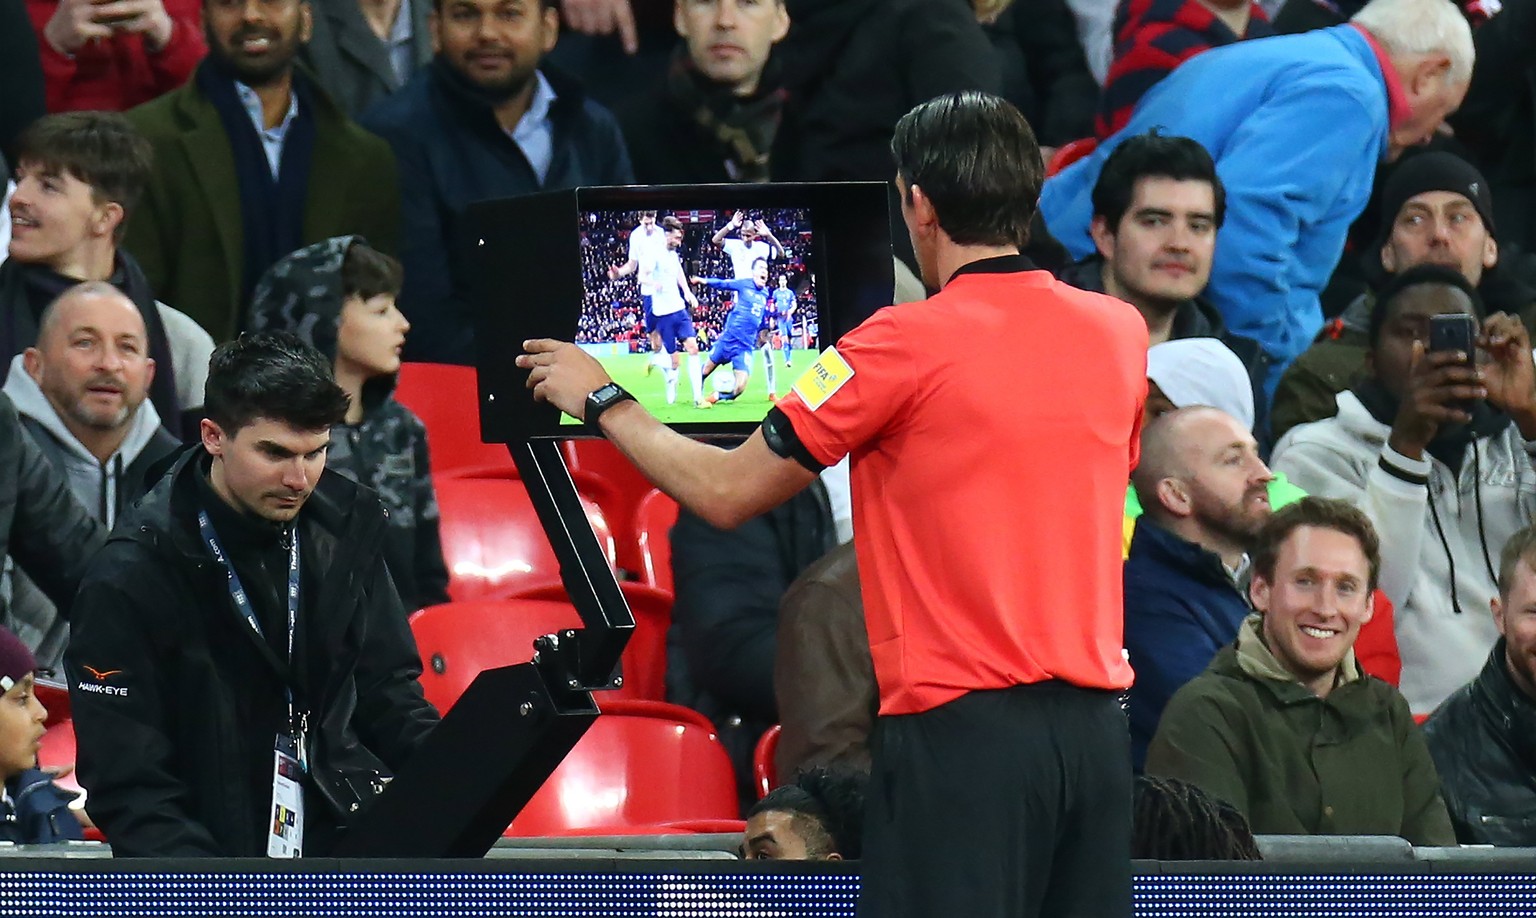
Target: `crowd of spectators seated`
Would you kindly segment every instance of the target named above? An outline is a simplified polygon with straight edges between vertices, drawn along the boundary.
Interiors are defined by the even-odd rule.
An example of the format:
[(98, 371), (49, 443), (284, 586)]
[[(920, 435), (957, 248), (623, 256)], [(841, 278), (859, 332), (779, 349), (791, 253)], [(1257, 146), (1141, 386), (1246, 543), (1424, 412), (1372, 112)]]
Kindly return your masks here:
[[(474, 201), (587, 184), (891, 180), (890, 133), (903, 112), (945, 92), (1001, 93), (1029, 117), (1053, 168), (1029, 246), (1065, 246), (1062, 281), (1132, 303), (1147, 322), (1153, 351), (1141, 463), (1127, 495), (1126, 646), (1138, 680), (1126, 701), (1138, 774), (1138, 825), (1182, 820), (1178, 846), (1144, 832), (1146, 856), (1257, 856), (1252, 831), (1400, 834), (1417, 843), (1536, 844), (1536, 626), (1532, 626), (1536, 507), (1536, 52), (1536, 0), (1282, 0), (21, 0), (0, 0), (0, 355), (11, 360), (0, 404), (0, 627), (0, 687), (61, 660), (83, 568), (127, 506), (153, 486), (165, 457), (197, 439), (210, 352), (244, 332), (281, 327), (311, 336), (357, 403), (333, 434), (332, 455), (389, 506), (392, 579), (410, 609), (447, 597), (424, 427), (390, 399), (400, 354), (358, 367), (332, 333), (363, 303), (407, 361), (468, 364), (473, 358), (463, 214)], [(832, 479), (782, 508), (725, 533), (685, 513), (673, 533), (676, 605), (669, 691), (721, 723), (743, 778), (759, 733), (782, 721), (781, 788), (749, 814), (748, 856), (857, 856), (856, 819), (839, 810), (863, 792), (835, 768), (866, 769), (875, 695), (841, 493)], [(637, 214), (605, 210), (581, 218), (583, 305), (576, 341), (649, 351), (635, 277), (615, 277)], [(799, 330), (814, 335), (816, 296), (805, 211), (757, 213), (787, 250), (769, 265), (797, 294)], [(731, 212), (686, 213), (681, 259), (687, 276), (732, 278), (731, 258), (710, 240)], [(1328, 615), (1295, 599), (1297, 557), (1332, 539), (1327, 561)], [(1475, 323), (1470, 354), (1430, 349), (1433, 319), (1466, 313)], [(723, 328), (731, 299), (700, 285), (693, 323), (704, 346)], [(358, 287), (343, 265), (354, 243), (373, 254), (377, 278)], [(1367, 660), (1382, 635), (1402, 664), (1400, 682)], [(1316, 750), (1319, 717), (1338, 728), (1327, 762)], [(905, 231), (893, 234), (896, 260), (916, 271)]]

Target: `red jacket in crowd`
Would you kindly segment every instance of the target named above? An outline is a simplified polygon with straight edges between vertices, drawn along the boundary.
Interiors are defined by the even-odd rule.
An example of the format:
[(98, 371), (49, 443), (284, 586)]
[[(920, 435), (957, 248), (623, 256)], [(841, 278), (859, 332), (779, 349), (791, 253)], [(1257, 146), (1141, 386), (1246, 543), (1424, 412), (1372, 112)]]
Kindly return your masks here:
[(158, 52), (149, 52), (141, 35), (116, 32), (110, 38), (92, 41), (81, 47), (73, 57), (58, 52), (43, 36), (45, 27), (58, 7), (58, 0), (27, 0), (26, 5), (37, 35), (46, 85), (47, 110), (51, 113), (75, 110), (100, 110), (123, 111), (150, 100), (183, 84), (206, 53), (199, 0), (163, 0), (165, 8), (174, 25), (167, 45)]

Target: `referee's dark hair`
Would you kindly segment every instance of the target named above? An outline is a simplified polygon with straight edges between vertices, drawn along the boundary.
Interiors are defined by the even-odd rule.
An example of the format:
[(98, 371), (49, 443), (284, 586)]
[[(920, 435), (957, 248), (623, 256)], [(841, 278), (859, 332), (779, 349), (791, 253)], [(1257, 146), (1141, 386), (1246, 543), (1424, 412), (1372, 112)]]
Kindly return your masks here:
[(807, 770), (799, 774), (793, 782), (770, 791), (746, 813), (747, 820), (762, 812), (773, 811), (791, 814), (794, 830), (805, 840), (808, 857), (819, 859), (834, 855), (851, 860), (861, 857), (867, 775), (849, 767), (824, 766)]
[(278, 421), (304, 431), (318, 431), (343, 422), (350, 398), (334, 381), (331, 363), (317, 350), (292, 333), (263, 331), (242, 335), (217, 347), (211, 355), (205, 393), (204, 414), (232, 438), (242, 428), (259, 419)]
[(891, 141), (898, 174), (907, 185), (907, 204), (911, 204), (910, 186), (919, 186), (932, 204), (940, 226), (955, 243), (963, 245), (1026, 245), (1044, 179), (1044, 167), (1036, 138), (1027, 120), (1012, 104), (997, 96), (975, 91), (946, 94), (915, 107), (898, 121)]
[(1246, 818), (1231, 805), (1202, 791), (1199, 787), (1179, 779), (1141, 775), (1135, 780), (1132, 859), (1173, 861), (1178, 860), (1262, 860), (1261, 855)]

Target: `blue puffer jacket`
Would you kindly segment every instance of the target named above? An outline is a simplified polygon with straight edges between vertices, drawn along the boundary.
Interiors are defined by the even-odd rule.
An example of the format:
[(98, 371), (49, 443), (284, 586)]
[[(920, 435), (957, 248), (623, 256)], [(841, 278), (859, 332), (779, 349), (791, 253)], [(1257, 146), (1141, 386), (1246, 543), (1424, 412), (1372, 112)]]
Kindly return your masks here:
[(49, 775), (36, 768), (21, 773), (6, 782), (5, 787), (15, 807), (15, 819), (0, 819), (0, 840), (21, 844), (47, 844), (84, 838), (82, 827), (75, 815), (69, 811), (69, 804), (77, 795), (54, 784)]
[(1233, 642), (1245, 617), (1252, 611), (1246, 598), (1234, 584), (1218, 556), (1142, 517), (1138, 520), (1124, 569), (1125, 643), (1136, 678), (1128, 696), (1134, 768), (1140, 772), (1165, 706), (1178, 689), (1205, 670), (1218, 651)]

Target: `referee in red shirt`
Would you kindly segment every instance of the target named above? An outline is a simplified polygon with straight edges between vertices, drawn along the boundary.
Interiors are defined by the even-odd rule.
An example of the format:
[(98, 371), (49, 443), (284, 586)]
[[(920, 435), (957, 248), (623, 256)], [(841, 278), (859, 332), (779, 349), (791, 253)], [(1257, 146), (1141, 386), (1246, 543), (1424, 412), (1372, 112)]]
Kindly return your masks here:
[(598, 426), (658, 487), (718, 528), (731, 528), (807, 487), (821, 468), (851, 454), (855, 542), (881, 708), (874, 732), (860, 914), (874, 918), (1067, 916), (1121, 918), (1130, 914), (1131, 776), (1128, 729), (1116, 697), (1132, 680), (1122, 649), (1121, 531), (1125, 482), (1136, 460), (1145, 384), (1146, 327), (1134, 307), (1058, 283), (1019, 254), (1044, 178), (1038, 145), (1026, 120), (1006, 101), (976, 92), (938, 97), (903, 116), (892, 139), (903, 213), (926, 284), (941, 291), (925, 301), (886, 307), (827, 350), (743, 445), (728, 451), (688, 439), (663, 426), (612, 382), (597, 361), (572, 344), (536, 339), (518, 359), (538, 397)]

